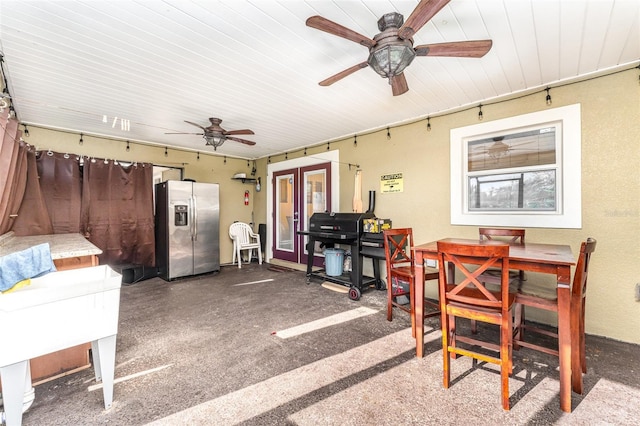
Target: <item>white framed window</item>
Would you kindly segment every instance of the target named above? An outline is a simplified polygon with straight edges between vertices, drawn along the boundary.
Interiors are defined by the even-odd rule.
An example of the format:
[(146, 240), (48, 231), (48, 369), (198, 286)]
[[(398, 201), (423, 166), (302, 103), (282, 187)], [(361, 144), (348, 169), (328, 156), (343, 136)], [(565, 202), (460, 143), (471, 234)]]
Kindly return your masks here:
[(455, 225), (565, 228), (581, 228), (581, 147), (580, 104), (568, 106), (452, 129), (450, 142), (451, 164), (451, 223)]

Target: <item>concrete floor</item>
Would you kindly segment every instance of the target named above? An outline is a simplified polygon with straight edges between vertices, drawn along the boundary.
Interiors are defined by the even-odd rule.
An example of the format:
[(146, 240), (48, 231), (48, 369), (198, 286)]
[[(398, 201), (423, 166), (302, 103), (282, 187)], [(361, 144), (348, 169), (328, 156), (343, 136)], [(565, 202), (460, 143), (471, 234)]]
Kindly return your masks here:
[(303, 271), (277, 271), (269, 265), (243, 265), (242, 269), (225, 265), (219, 273), (168, 282), (155, 278), (122, 287), (113, 407), (104, 411), (101, 391), (89, 369), (36, 386), (36, 401), (23, 418), (23, 425), (232, 425), (414, 425), (437, 424), (637, 424), (640, 414), (639, 347), (593, 336), (587, 338), (588, 372), (585, 376), (586, 395), (573, 394), (573, 412), (569, 414), (559, 410), (557, 359), (525, 349), (514, 352), (514, 374), (510, 382), (511, 411), (501, 410), (499, 376), (493, 366), (474, 366), (467, 357), (453, 361), (453, 386), (442, 389), (441, 346), (438, 317), (427, 319), (425, 357), (417, 360), (407, 313), (397, 312), (392, 322), (386, 321), (386, 292), (367, 290), (359, 301), (350, 301), (347, 295), (323, 288), (317, 280), (308, 285)]

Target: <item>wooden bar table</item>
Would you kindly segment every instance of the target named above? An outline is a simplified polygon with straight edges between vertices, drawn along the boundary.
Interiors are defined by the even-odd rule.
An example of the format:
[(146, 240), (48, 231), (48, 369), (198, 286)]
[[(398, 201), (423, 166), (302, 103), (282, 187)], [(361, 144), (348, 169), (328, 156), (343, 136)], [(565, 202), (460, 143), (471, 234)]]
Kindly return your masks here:
[[(509, 262), (512, 269), (541, 273), (552, 274), (556, 275), (558, 302), (559, 365), (560, 383), (560, 408), (566, 412), (571, 412), (571, 388), (572, 368), (576, 369), (575, 374), (581, 374), (580, 366), (571, 366), (571, 352), (572, 348), (570, 323), (571, 275), (571, 268), (576, 262), (569, 245), (527, 243), (523, 245), (514, 245), (510, 246)], [(429, 259), (437, 260), (437, 240), (413, 247), (416, 274), (415, 287), (415, 307), (414, 311), (416, 328), (416, 357), (424, 357), (424, 260)], [(447, 238), (440, 241), (464, 243), (477, 243), (478, 240)]]

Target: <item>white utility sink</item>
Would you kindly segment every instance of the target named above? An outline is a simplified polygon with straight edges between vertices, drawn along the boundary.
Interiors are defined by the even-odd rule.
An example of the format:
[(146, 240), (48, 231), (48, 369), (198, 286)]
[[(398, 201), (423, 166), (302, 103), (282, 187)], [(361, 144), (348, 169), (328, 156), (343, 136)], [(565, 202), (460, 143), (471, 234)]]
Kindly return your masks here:
[(120, 299), (121, 276), (106, 265), (93, 267), (50, 273), (42, 277), (32, 279), (30, 285), (5, 294), (0, 294), (0, 347), (0, 377), (2, 381), (4, 407), (7, 426), (21, 425), (23, 396), (26, 384), (31, 382), (28, 361), (32, 358), (88, 342), (92, 342), (92, 353), (96, 380), (103, 380), (103, 392), (105, 409), (112, 405), (115, 361), (115, 351)]

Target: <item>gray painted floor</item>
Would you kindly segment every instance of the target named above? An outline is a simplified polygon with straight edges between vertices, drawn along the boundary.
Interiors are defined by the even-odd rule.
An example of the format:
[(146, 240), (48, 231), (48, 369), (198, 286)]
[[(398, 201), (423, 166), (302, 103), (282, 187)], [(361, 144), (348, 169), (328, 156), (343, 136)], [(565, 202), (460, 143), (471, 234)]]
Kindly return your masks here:
[[(169, 282), (156, 278), (122, 287), (113, 408), (104, 411), (101, 391), (89, 369), (37, 386), (35, 403), (23, 417), (23, 425), (232, 425), (410, 425), (439, 424), (637, 424), (640, 414), (640, 347), (591, 336), (587, 338), (588, 373), (585, 377), (586, 395), (573, 394), (573, 413), (564, 413), (559, 410), (557, 359), (525, 349), (514, 352), (514, 374), (510, 382), (511, 410), (505, 413), (500, 406), (499, 374), (493, 366), (474, 366), (467, 357), (453, 361), (453, 385), (448, 389), (442, 389), (441, 346), (438, 317), (427, 319), (425, 357), (417, 360), (408, 315), (400, 310), (391, 322), (386, 321), (386, 292), (367, 290), (359, 301), (350, 301), (346, 295), (323, 288), (317, 280), (308, 285), (303, 272), (274, 270), (254, 263), (241, 268), (225, 265), (220, 273)], [(350, 314), (352, 319), (331, 326), (330, 322)]]

